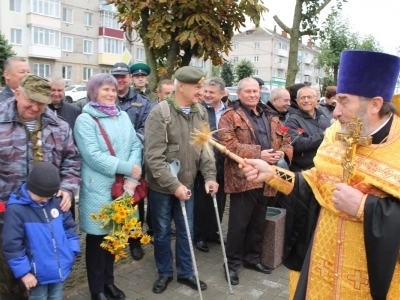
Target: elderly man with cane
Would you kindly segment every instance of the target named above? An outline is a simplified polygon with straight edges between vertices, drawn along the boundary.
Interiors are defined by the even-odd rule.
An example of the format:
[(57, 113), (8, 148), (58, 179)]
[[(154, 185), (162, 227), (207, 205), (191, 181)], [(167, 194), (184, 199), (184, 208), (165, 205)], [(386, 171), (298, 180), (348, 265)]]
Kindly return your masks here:
[[(190, 134), (204, 122), (208, 121), (207, 112), (198, 102), (202, 92), (204, 73), (198, 68), (187, 66), (179, 69), (175, 75), (175, 91), (152, 109), (146, 121), (145, 130), (146, 137), (144, 156), (146, 172), (146, 179), (149, 184), (149, 199), (151, 203), (151, 210), (154, 234), (154, 254), (159, 276), (153, 287), (153, 293), (163, 293), (173, 278), (173, 257), (171, 249), (171, 229), (170, 224), (173, 211), (176, 228), (176, 261), (178, 277), (178, 282), (200, 291), (206, 289), (207, 285), (195, 276), (193, 270), (191, 256), (194, 257), (191, 242), (185, 227), (185, 211), (191, 236), (193, 232), (193, 196), (188, 193), (193, 187), (197, 169), (201, 168), (205, 181), (205, 189), (208, 194), (209, 186), (213, 186), (213, 193), (218, 192), (218, 184), (215, 180), (216, 172), (213, 153), (205, 151), (197, 152), (195, 148), (189, 144)], [(181, 166), (176, 178), (168, 165), (175, 160), (179, 160)], [(181, 206), (180, 201), (184, 201), (184, 210)]]

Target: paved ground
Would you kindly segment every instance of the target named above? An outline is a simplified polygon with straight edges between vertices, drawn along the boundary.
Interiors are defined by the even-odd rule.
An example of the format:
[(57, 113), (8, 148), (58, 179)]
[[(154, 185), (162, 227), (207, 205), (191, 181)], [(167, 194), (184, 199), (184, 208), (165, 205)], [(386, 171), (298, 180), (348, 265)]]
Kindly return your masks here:
[[(206, 253), (201, 252), (195, 249), (195, 253), (200, 279), (206, 282), (208, 286), (207, 290), (203, 292), (203, 299), (223, 300), (256, 299), (268, 299), (281, 300), (288, 299), (288, 272), (286, 268), (282, 266), (277, 267), (270, 275), (262, 274), (248, 269), (240, 268), (238, 272), (240, 284), (233, 287), (233, 294), (229, 294), (228, 286), (224, 276), (222, 248), (219, 244), (209, 243), (210, 252)], [(140, 261), (134, 261), (129, 258), (124, 262), (116, 265), (115, 278), (116, 285), (124, 291), (126, 295), (126, 300), (146, 299), (150, 300), (167, 299), (200, 299), (198, 292), (176, 282), (176, 272), (174, 275), (174, 280), (169, 285), (167, 290), (162, 294), (154, 294), (152, 291), (153, 282), (158, 278), (153, 256), (153, 246), (149, 245), (145, 247), (145, 257)], [(64, 299), (77, 300), (89, 300), (91, 297), (85, 280), (84, 283), (70, 286), (66, 289)], [(223, 231), (226, 231), (227, 216), (224, 216)]]

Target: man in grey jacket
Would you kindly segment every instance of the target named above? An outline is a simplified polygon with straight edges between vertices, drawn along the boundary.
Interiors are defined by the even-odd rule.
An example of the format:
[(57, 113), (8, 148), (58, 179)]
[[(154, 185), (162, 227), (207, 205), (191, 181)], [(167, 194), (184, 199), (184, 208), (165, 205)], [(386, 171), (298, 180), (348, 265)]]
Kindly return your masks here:
[[(154, 234), (154, 254), (159, 276), (153, 287), (153, 293), (163, 293), (173, 278), (173, 257), (171, 249), (171, 231), (170, 222), (173, 214), (176, 227), (176, 266), (179, 282), (197, 290), (198, 286), (193, 271), (189, 243), (184, 223), (184, 218), (180, 202), (184, 200), (191, 234), (193, 237), (193, 216), (194, 198), (186, 192), (193, 189), (195, 177), (198, 169), (200, 168), (205, 180), (205, 187), (207, 194), (212, 190), (214, 195), (218, 190), (218, 185), (216, 181), (216, 169), (213, 154), (206, 151), (197, 152), (189, 143), (190, 135), (195, 128), (199, 129), (202, 121), (209, 121), (204, 107), (198, 104), (202, 91), (204, 74), (200, 69), (187, 66), (179, 69), (175, 75), (175, 92), (153, 108), (146, 121), (145, 130), (146, 139), (144, 156), (147, 180), (150, 188), (148, 197), (151, 203), (151, 211)], [(180, 160), (181, 167), (177, 177), (173, 176), (167, 165), (176, 159)], [(161, 106), (166, 104), (169, 111), (168, 120), (164, 119), (167, 115)], [(207, 288), (206, 284), (200, 281), (200, 288), (203, 290)]]
[(14, 56), (10, 57), (4, 61), (3, 74), (6, 83), (6, 87), (4, 89), (0, 94), (0, 101), (5, 100), (14, 96), (15, 91), (18, 87), (22, 78), (26, 73), (30, 73), (30, 68), (25, 58), (19, 57)]

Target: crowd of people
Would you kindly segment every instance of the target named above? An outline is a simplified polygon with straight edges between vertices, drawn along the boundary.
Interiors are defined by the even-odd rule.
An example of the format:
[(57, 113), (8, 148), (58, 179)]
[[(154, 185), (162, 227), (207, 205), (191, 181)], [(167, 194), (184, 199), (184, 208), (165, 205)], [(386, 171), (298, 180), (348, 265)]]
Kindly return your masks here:
[[(153, 240), (155, 266), (159, 272), (151, 291), (162, 294), (173, 279), (173, 262), (175, 258), (178, 282), (199, 291), (208, 288), (196, 272), (192, 243), (199, 251), (210, 252), (207, 242), (226, 244), (225, 279), (233, 285), (239, 285), (238, 270), (241, 266), (268, 275), (274, 270), (261, 262), (261, 250), (264, 237), (267, 206), (287, 208), (283, 261), (290, 270), (290, 299), (399, 299), (400, 268), (398, 262), (400, 239), (397, 234), (400, 211), (398, 151), (400, 125), (395, 107), (390, 103), (400, 68), (400, 58), (388, 54), (364, 51), (345, 51), (342, 55), (337, 86), (327, 86), (324, 99), (320, 101), (317, 89), (303, 84), (296, 84), (287, 89), (273, 88), (268, 104), (259, 100), (263, 82), (258, 78), (243, 78), (237, 84), (238, 101), (229, 101), (224, 81), (218, 77), (207, 78), (201, 69), (189, 66), (177, 69), (172, 80), (161, 80), (153, 92), (149, 87), (147, 79), (152, 70), (144, 63), (133, 64), (115, 63), (110, 74), (96, 74), (87, 82), (87, 98), (76, 105), (64, 101), (64, 79), (56, 76), (47, 79), (32, 75), (25, 59), (13, 56), (5, 61), (3, 74), (7, 85), (0, 95), (0, 299), (62, 299), (63, 284), (71, 272), (75, 256), (81, 253), (74, 202), (79, 191), (79, 230), (86, 233), (85, 253), (88, 284), (92, 300), (125, 299), (125, 293), (114, 284), (114, 256), (100, 245), (110, 230), (101, 226), (91, 216), (113, 201), (111, 190), (117, 174), (123, 175), (125, 190), (133, 194), (143, 177), (149, 185), (146, 212), (144, 201), (138, 204), (137, 221), (145, 223)], [(192, 132), (202, 129), (204, 122), (208, 124), (215, 139), (233, 153), (245, 159), (245, 164), (239, 164), (216, 150), (201, 149), (191, 143)], [(145, 255), (139, 239), (130, 237), (127, 243), (132, 259), (139, 260)], [(221, 236), (218, 226), (224, 216), (227, 194), (230, 198), (227, 237)], [(172, 233), (176, 235), (175, 257), (171, 248)], [(337, 141), (336, 133), (343, 139)]]

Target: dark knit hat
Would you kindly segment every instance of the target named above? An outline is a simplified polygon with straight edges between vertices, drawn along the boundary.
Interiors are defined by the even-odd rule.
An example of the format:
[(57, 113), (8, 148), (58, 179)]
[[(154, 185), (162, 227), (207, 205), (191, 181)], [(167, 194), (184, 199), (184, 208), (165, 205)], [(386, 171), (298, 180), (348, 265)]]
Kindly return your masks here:
[(31, 192), (40, 197), (51, 197), (59, 191), (60, 187), (60, 179), (59, 170), (53, 164), (46, 162), (37, 162), (34, 166), (28, 176), (26, 184), (27, 190)]

